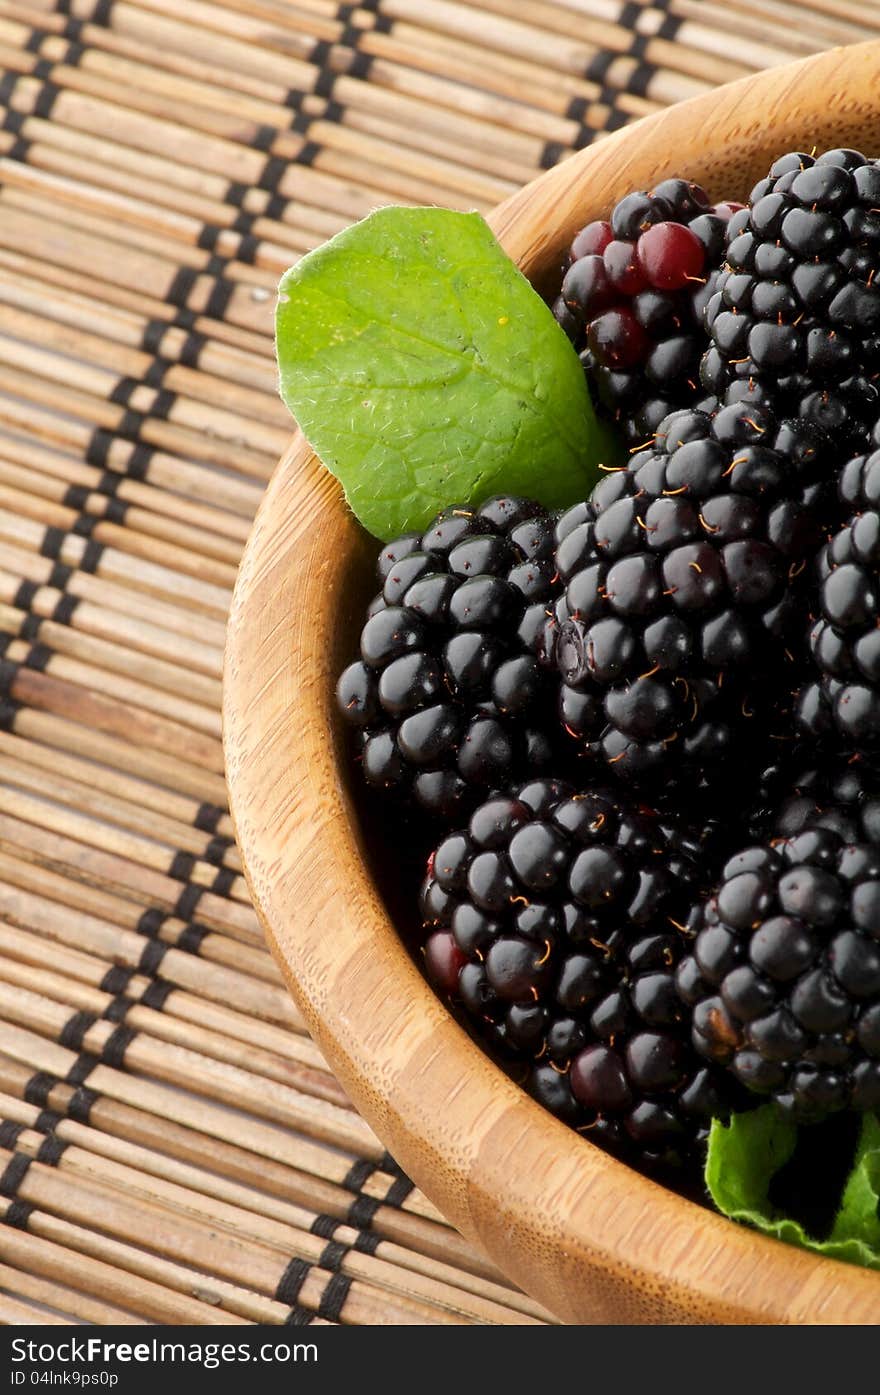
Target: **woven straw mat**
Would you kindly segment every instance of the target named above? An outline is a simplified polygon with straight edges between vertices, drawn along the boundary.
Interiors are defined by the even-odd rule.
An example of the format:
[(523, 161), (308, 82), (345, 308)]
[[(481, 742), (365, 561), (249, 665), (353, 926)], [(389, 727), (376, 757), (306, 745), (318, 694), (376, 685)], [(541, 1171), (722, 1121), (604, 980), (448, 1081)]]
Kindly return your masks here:
[(272, 339), (274, 289), (280, 274), (303, 253), (382, 202), (489, 208), (536, 173), (632, 119), (758, 68), (880, 33), (876, 0), (738, 0), (735, 11), (720, 0), (362, 0), (0, 0), (0, 1220), (0, 1322), (242, 1324), (546, 1323), (550, 1315), (511, 1287), (415, 1190), (350, 1106), (309, 1039), (263, 943), (247, 894), (225, 801), (220, 735), (220, 683), (225, 614), (249, 523), (292, 426), (276, 394)]

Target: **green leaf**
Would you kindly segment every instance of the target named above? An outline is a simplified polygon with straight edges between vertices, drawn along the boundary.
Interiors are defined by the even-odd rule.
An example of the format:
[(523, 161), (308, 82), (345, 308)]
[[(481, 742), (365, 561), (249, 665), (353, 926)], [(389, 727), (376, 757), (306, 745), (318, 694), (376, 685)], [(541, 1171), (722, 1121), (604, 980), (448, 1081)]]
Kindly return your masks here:
[(498, 491), (535, 497), (548, 508), (564, 507), (586, 497), (596, 479), (598, 461), (613, 462), (620, 449), (594, 415), (578, 357), (545, 304), (499, 246), (482, 217), (439, 208), (384, 207), (303, 258), (281, 281), (276, 323), (281, 394), (324, 465), (341, 480), (350, 506), (368, 530), (383, 539), (426, 526), (441, 507), (457, 502), (476, 504)]
[[(834, 1180), (829, 1180), (828, 1204), (837, 1210), (829, 1236), (823, 1240), (810, 1235), (802, 1222), (786, 1214), (770, 1201), (771, 1180), (793, 1157), (797, 1147), (800, 1163), (809, 1169), (814, 1128), (799, 1128), (784, 1118), (772, 1102), (752, 1112), (734, 1116), (728, 1126), (716, 1119), (711, 1128), (705, 1176), (711, 1197), (722, 1213), (787, 1243), (833, 1258), (865, 1267), (880, 1269), (880, 1222), (877, 1209), (880, 1196), (880, 1125), (874, 1115), (864, 1115), (845, 1186), (834, 1195)], [(823, 1164), (818, 1144), (812, 1162), (816, 1168)]]

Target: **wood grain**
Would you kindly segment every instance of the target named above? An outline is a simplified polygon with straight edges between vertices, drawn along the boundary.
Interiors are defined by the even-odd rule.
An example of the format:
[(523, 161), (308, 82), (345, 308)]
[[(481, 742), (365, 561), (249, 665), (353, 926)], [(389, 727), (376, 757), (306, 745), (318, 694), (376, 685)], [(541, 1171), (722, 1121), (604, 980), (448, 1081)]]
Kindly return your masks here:
[[(298, 436), (268, 486), (242, 565), (231, 613), (225, 672), (225, 744), (233, 813), (254, 904), (283, 972), (311, 1030), (358, 1109), (438, 1208), (518, 1283), (566, 1321), (596, 1323), (668, 1322), (871, 1323), (880, 1320), (880, 1281), (876, 1275), (803, 1253), (743, 1230), (632, 1173), (551, 1118), (505, 1077), (468, 1039), (417, 972), (396, 934), (367, 864), (332, 715), (332, 685), (348, 653), (368, 584), (372, 547), (342, 504), (337, 487)], [(880, 42), (844, 48), (737, 82), (649, 118), (572, 157), (502, 204), (491, 221), (508, 251), (538, 286), (550, 287), (572, 233), (591, 217), (604, 216), (620, 195), (674, 173), (698, 179), (716, 196), (742, 196), (776, 154), (786, 149), (850, 145), (880, 151)]]

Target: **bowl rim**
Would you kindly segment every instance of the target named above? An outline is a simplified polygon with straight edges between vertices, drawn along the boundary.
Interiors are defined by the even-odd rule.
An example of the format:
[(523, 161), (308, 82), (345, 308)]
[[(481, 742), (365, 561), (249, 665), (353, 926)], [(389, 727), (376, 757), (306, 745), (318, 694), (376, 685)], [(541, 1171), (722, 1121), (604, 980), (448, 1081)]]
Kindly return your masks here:
[[(464, 1032), (413, 965), (372, 882), (340, 770), (329, 700), (336, 669), (326, 626), (346, 597), (346, 566), (321, 548), (331, 536), (344, 559), (364, 545), (336, 486), (298, 434), (269, 483), (243, 558), (230, 615), (224, 675), (224, 741), (231, 809), (253, 903), (273, 952), (314, 1036), (359, 1110), (429, 1198), (519, 1284), (567, 1321), (880, 1322), (878, 1276), (783, 1244), (732, 1223), (631, 1171), (552, 1118), (502, 1073)], [(828, 91), (821, 115), (809, 113), (815, 130), (869, 130), (880, 146), (880, 41), (870, 41), (764, 71), (644, 119), (568, 158), (508, 199), (488, 219), (510, 255), (533, 280), (557, 253), (590, 185), (601, 187), (604, 207), (630, 188), (648, 184), (652, 150), (689, 151), (672, 163), (690, 177), (717, 184), (719, 144), (738, 140), (743, 170), (763, 142), (756, 112), (777, 111), (773, 143), (779, 150), (808, 117), (799, 94)], [(653, 155), (654, 176), (671, 162)]]

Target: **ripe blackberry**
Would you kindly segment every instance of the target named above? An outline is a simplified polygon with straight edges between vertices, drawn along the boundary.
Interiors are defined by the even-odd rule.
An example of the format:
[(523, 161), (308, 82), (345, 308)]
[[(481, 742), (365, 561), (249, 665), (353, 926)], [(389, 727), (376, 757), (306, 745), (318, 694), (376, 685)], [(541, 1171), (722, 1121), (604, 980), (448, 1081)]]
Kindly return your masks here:
[(774, 1097), (790, 1116), (808, 1123), (845, 1109), (872, 1110), (880, 1107), (880, 849), (867, 810), (852, 806), (847, 810), (825, 809), (789, 836), (743, 850), (726, 864), (718, 889), (706, 906), (692, 956), (683, 961), (678, 972), (679, 993), (693, 1012), (693, 1043), (704, 1059), (728, 1067), (740, 1082), (754, 1092)]
[(690, 1045), (687, 1016), (675, 993), (674, 970), (690, 942), (686, 918), (699, 884), (702, 852), (699, 843), (651, 810), (604, 791), (577, 792), (559, 781), (541, 780), (500, 795), (477, 808), (467, 828), (446, 838), (431, 856), (421, 898), (427, 973), (455, 1002), (477, 1033), (507, 1059), (526, 1069), (526, 1087), (548, 1109), (604, 1147), (645, 1165), (680, 1165), (694, 1159), (709, 1119), (728, 1113), (737, 1089), (696, 1057)]
[(424, 534), (409, 534), (385, 546), (377, 562), (381, 593), (370, 603), (360, 642), (361, 658), (345, 668), (337, 684), (337, 705), (346, 722), (356, 728), (362, 772), (369, 785), (413, 800), (431, 813), (448, 819), (465, 812), (494, 788), (546, 768), (552, 756), (553, 697), (544, 644), (552, 629), (547, 612), (559, 590), (553, 558), (553, 520), (537, 503), (501, 495), (476, 508), (450, 507), (439, 514)]
[(880, 286), (875, 280), (880, 264), (880, 165), (855, 152), (835, 149), (816, 157), (796, 152), (781, 156), (751, 192), (747, 209), (734, 215), (728, 223), (725, 264), (706, 307), (705, 320), (712, 342), (700, 365), (703, 386), (723, 403), (741, 399), (769, 403), (781, 415), (802, 416), (826, 428), (844, 448), (862, 449), (880, 407)]
[(787, 703), (804, 643), (802, 610), (808, 573), (805, 563), (817, 547), (833, 502), (823, 433), (806, 422), (777, 424), (769, 410), (736, 404), (710, 418), (696, 411), (675, 413), (662, 424), (653, 445), (598, 483), (589, 501), (565, 513), (557, 524), (557, 564), (567, 590), (557, 605), (556, 659), (562, 676), (561, 717), (570, 734), (622, 778), (639, 781), (701, 776), (735, 753), (738, 775), (767, 765), (776, 738), (791, 738)]
[(599, 407), (619, 422), (631, 443), (648, 439), (665, 416), (676, 407), (693, 403), (702, 395), (697, 370), (707, 342), (701, 314), (711, 292), (714, 269), (721, 265), (727, 220), (740, 204), (711, 205), (705, 190), (682, 179), (668, 179), (650, 193), (631, 193), (617, 203), (608, 222), (591, 222), (574, 238), (559, 298), (553, 311), (579, 352)]
[(868, 455), (856, 457), (845, 467), (840, 480), (840, 494), (849, 516), (846, 523), (828, 542), (820, 554), (818, 574), (818, 617), (810, 635), (810, 649), (818, 675), (804, 686), (798, 702), (799, 723), (810, 734), (821, 738), (832, 732), (851, 750), (880, 751), (880, 449)]

